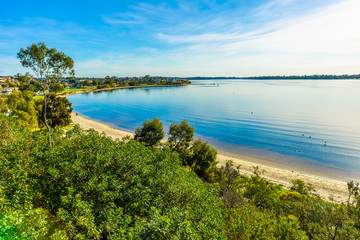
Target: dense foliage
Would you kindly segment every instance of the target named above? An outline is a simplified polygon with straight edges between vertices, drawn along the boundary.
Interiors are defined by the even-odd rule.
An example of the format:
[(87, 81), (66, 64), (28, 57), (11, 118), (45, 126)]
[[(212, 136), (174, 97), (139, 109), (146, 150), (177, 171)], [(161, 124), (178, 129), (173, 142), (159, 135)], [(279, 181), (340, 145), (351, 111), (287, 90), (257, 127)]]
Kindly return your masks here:
[(143, 127), (140, 127), (136, 128), (134, 139), (137, 141), (145, 143), (146, 146), (153, 146), (158, 145), (163, 138), (164, 138), (165, 134), (163, 130), (163, 125), (157, 117), (155, 117), (152, 121), (147, 120), (143, 122)]
[(189, 125), (187, 121), (185, 119), (179, 123), (174, 122), (170, 125), (169, 130), (169, 136), (168, 143), (172, 151), (177, 152), (182, 160), (184, 166), (188, 166), (194, 170), (198, 175), (200, 177), (204, 177), (205, 172), (212, 167), (215, 167), (216, 163), (217, 151), (215, 148), (210, 146), (207, 142), (203, 142), (201, 139), (193, 140), (194, 132), (194, 127)]
[[(188, 148), (191, 164), (184, 165), (184, 159), (180, 159), (178, 152), (172, 152), (171, 147), (153, 148), (129, 139), (115, 141), (108, 137), (93, 130), (83, 131), (77, 125), (67, 132), (56, 127), (52, 133), (53, 145), (49, 149), (46, 131), (35, 131), (23, 126), (15, 115), (0, 114), (0, 239), (360, 239), (360, 206), (359, 185), (352, 182), (348, 183), (349, 199), (344, 205), (326, 202), (317, 197), (312, 187), (300, 180), (294, 180), (289, 191), (269, 182), (261, 176), (262, 171), (255, 167), (253, 177), (242, 176), (240, 167), (235, 168), (231, 162), (220, 168), (214, 166), (216, 150), (199, 139), (189, 143), (190, 138), (185, 138), (184, 143)], [(3, 113), (5, 101), (0, 97), (0, 109)], [(187, 133), (191, 133), (191, 128), (187, 128)], [(187, 134), (178, 136), (191, 136)]]
[[(34, 94), (29, 91), (17, 91), (4, 97), (4, 103), (6, 103), (6, 107), (9, 112), (9, 115), (13, 117), (19, 126), (35, 128), (40, 127), (44, 127), (44, 103), (42, 98), (35, 99), (33, 98)], [(60, 97), (52, 93), (49, 97), (47, 104), (47, 109), (46, 114), (48, 123), (51, 128), (55, 128), (57, 126), (63, 127), (69, 125), (71, 122), (71, 116), (72, 108), (70, 103), (67, 98)]]
[[(68, 100), (67, 98), (63, 97), (59, 97), (52, 93), (49, 97), (47, 106), (46, 117), (50, 127), (54, 128), (57, 126), (63, 127), (68, 125), (71, 123), (71, 119), (72, 105)], [(44, 109), (45, 107), (46, 106), (42, 105), (40, 115), (41, 122), (43, 122), (43, 118), (42, 117), (44, 113)]]
[(14, 117), (19, 126), (36, 127), (38, 124), (37, 113), (35, 104), (33, 100), (33, 96), (30, 92), (26, 91), (22, 92), (15, 92), (7, 96), (6, 101), (7, 106), (10, 111), (10, 115)]
[(187, 159), (188, 158), (190, 154), (189, 152), (189, 148), (193, 139), (194, 133), (194, 127), (189, 125), (187, 121), (185, 120), (184, 120), (179, 123), (174, 122), (170, 125), (169, 130), (169, 137), (168, 139), (169, 145), (172, 151), (178, 152), (180, 157), (183, 159)]
[[(32, 228), (46, 228), (39, 233), (44, 239), (52, 234), (52, 230), (46, 226), (58, 225), (56, 234), (64, 229), (68, 238), (118, 239), (130, 238), (161, 239), (169, 238), (188, 239), (223, 239), (221, 213), (221, 203), (217, 201), (215, 189), (202, 183), (195, 174), (182, 167), (177, 156), (166, 150), (154, 150), (134, 141), (125, 142), (113, 140), (92, 130), (84, 132), (78, 127), (65, 133), (59, 129), (53, 133), (54, 146), (49, 150), (44, 132), (34, 133), (14, 127), (5, 132), (9, 141), (1, 145), (0, 180), (2, 205), (1, 212), (3, 225), (6, 223), (14, 226), (4, 234), (23, 234), (27, 226), (16, 218), (16, 214), (23, 214), (25, 218), (44, 218), (44, 222), (36, 222)], [(38, 209), (39, 216), (35, 216), (34, 209)]]

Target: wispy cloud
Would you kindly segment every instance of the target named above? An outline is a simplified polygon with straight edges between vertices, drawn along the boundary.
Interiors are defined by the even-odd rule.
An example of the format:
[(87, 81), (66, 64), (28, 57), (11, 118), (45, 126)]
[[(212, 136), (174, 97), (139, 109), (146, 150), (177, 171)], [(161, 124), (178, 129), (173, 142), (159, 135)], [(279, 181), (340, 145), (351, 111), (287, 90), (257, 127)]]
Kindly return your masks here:
[(156, 1), (152, 4), (141, 2), (127, 1), (122, 11), (107, 12), (98, 17), (101, 22), (94, 24), (80, 24), (75, 21), (66, 21), (41, 17), (25, 18), (21, 21), (0, 21), (1, 51), (0, 61), (4, 62), (6, 57), (15, 56), (20, 47), (25, 47), (34, 42), (45, 41), (47, 45), (64, 51), (74, 58), (78, 75), (143, 75), (148, 74), (190, 76), (188, 75), (239, 76), (277, 74), (344, 73), (356, 73), (360, 64), (359, 56), (360, 52), (360, 14), (360, 2), (356, 0), (282, 0), (240, 1), (234, 0), (222, 1), (208, 0)]
[[(241, 76), (275, 74), (347, 73), (356, 73), (359, 62), (356, 56), (360, 55), (360, 34), (357, 30), (360, 26), (360, 18), (357, 13), (360, 8), (360, 3), (355, 0), (349, 0), (333, 3), (333, 1), (313, 1), (314, 7), (308, 8), (309, 2), (294, 0), (281, 1), (275, 0), (255, 8), (246, 15), (239, 17), (240, 13), (238, 8), (231, 9), (217, 5), (213, 2), (209, 2), (205, 11), (199, 11), (199, 2), (189, 2), (172, 6), (165, 4), (156, 5), (142, 4), (136, 4), (124, 15), (119, 15), (118, 24), (129, 24), (122, 21), (134, 19), (149, 31), (147, 36), (155, 42), (165, 43), (160, 47), (154, 47), (154, 51), (147, 51), (145, 47), (141, 48), (131, 49), (132, 54), (119, 53), (119, 58), (106, 59), (103, 67), (111, 71), (121, 70), (122, 72), (135, 71), (144, 74), (148, 71), (159, 74), (166, 69), (165, 73), (171, 75), (177, 73), (182, 76), (194, 74), (198, 75), (227, 76)], [(111, 67), (110, 66), (124, 66), (128, 68)], [(301, 1), (306, 7), (300, 8)], [(217, 12), (213, 9), (218, 7)], [(127, 58), (127, 62), (122, 61)]]
[[(349, 0), (311, 10), (308, 14), (277, 19), (269, 22), (254, 31), (219, 33), (210, 33), (187, 35), (169, 35), (161, 33), (157, 35), (160, 40), (173, 44), (187, 44), (181, 47), (186, 54), (192, 58), (197, 55), (207, 56), (207, 61), (211, 66), (214, 61), (218, 67), (225, 62), (224, 69), (238, 75), (246, 75), (266, 73), (272, 74), (281, 73), (324, 73), (328, 72), (341, 73), (358, 71), (356, 66), (360, 63), (356, 56), (360, 55), (360, 32), (355, 30), (360, 28), (360, 17), (358, 13), (360, 6), (360, 2), (353, 0)], [(275, 1), (260, 8), (264, 11), (273, 8), (281, 1)], [(235, 72), (230, 70), (231, 66), (235, 69), (245, 65), (248, 70)], [(208, 72), (227, 74), (225, 71), (212, 70), (220, 68), (211, 68)], [(295, 2), (293, 1), (281, 2), (281, 7)]]
[(158, 22), (169, 21), (175, 16), (172, 16), (173, 9), (169, 8), (166, 4), (153, 5), (144, 3), (136, 3), (131, 6), (129, 11), (124, 12), (120, 12), (110, 15), (102, 16), (104, 22), (116, 26), (120, 25), (149, 24), (156, 21)]

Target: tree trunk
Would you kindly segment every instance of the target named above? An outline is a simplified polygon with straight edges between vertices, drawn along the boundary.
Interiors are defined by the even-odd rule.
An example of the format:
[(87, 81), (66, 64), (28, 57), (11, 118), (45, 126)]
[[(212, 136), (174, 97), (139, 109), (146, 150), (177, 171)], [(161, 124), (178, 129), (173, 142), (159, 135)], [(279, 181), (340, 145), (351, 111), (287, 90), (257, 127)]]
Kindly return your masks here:
[(48, 137), (50, 149), (52, 147), (51, 140), (51, 130), (48, 124), (46, 116), (47, 108), (47, 101), (46, 90), (44, 89), (44, 114), (43, 119), (44, 117), (44, 121), (48, 131)]

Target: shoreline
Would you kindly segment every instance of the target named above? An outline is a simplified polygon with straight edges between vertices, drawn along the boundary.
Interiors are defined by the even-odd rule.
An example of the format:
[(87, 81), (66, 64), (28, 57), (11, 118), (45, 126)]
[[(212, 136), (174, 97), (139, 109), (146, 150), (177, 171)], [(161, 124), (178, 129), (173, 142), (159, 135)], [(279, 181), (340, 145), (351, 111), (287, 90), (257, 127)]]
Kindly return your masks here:
[(62, 93), (58, 94), (62, 97), (65, 97), (78, 94), (95, 92), (108, 91), (120, 89), (132, 89), (137, 88), (156, 87), (178, 87), (190, 85), (191, 84), (181, 84), (177, 85), (148, 85), (130, 86), (124, 86), (107, 88), (99, 89), (94, 89), (81, 91), (77, 91), (65, 93)]
[(332, 182), (340, 184), (345, 185), (350, 181), (355, 179), (335, 173), (328, 171), (324, 171), (300, 165), (274, 160), (273, 158), (269, 158), (249, 155), (241, 153), (233, 152), (221, 149), (217, 149), (218, 154), (226, 156), (232, 158), (237, 159), (241, 159), (247, 162), (253, 163), (254, 164), (266, 166), (294, 173), (295, 174), (300, 174), (306, 176), (313, 177)]
[[(252, 176), (254, 167), (258, 166), (263, 173), (261, 175), (271, 182), (282, 185), (286, 188), (291, 187), (291, 180), (300, 179), (314, 187), (316, 193), (323, 199), (327, 201), (339, 202), (345, 202), (348, 197), (348, 192), (346, 182), (340, 175), (324, 172), (309, 168), (284, 163), (262, 158), (224, 151), (218, 148), (218, 154), (217, 159), (218, 165), (223, 166), (227, 160), (232, 160), (235, 166), (240, 165), (240, 174), (247, 176)], [(95, 121), (81, 116), (74, 113), (70, 114), (74, 124), (79, 124), (82, 129), (87, 130), (92, 128), (99, 132), (103, 132), (108, 136), (114, 139), (121, 139), (127, 136), (133, 137), (134, 133), (122, 130), (116, 129), (106, 124)]]

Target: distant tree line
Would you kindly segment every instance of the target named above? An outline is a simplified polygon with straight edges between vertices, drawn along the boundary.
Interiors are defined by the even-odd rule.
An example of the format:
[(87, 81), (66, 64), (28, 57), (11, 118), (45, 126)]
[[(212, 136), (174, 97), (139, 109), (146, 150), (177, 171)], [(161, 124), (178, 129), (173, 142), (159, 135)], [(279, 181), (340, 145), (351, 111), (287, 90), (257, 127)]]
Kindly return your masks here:
[(226, 79), (252, 79), (269, 80), (273, 80), (280, 79), (278, 80), (287, 79), (307, 79), (311, 80), (322, 79), (358, 79), (360, 78), (360, 74), (356, 74), (350, 75), (345, 74), (343, 75), (300, 75), (284, 76), (286, 75), (280, 76), (263, 76), (243, 77), (189, 77), (186, 79), (193, 80), (205, 80), (209, 79), (213, 80)]
[(346, 75), (308, 75), (294, 76), (296, 75), (290, 76), (266, 76), (250, 77), (242, 78), (245, 79), (262, 79), (266, 80), (285, 79), (307, 79), (311, 80), (324, 79), (358, 79), (360, 78), (360, 74), (356, 74), (350, 75), (344, 74)]
[(179, 79), (160, 77), (154, 77), (147, 75), (143, 77), (129, 77), (121, 78), (114, 76), (110, 77), (109, 75), (104, 78), (96, 79), (91, 79), (87, 78), (83, 79), (77, 79), (69, 81), (73, 86), (82, 87), (92, 86), (98, 89), (118, 87), (134, 86), (149, 85), (169, 85), (173, 86), (190, 84), (190, 81), (187, 79)]
[[(55, 92), (61, 92), (68, 88), (88, 88), (99, 89), (119, 87), (149, 85), (162, 85), (177, 86), (186, 85), (192, 83), (187, 79), (174, 78), (158, 77), (152, 77), (148, 75), (144, 77), (132, 77), (120, 78), (116, 76), (107, 76), (104, 78), (86, 78), (64, 77), (55, 82), (52, 91)], [(18, 73), (14, 77), (12, 81), (9, 80), (1, 84), (2, 87), (18, 88), (20, 90), (28, 90), (34, 92), (42, 92), (43, 89), (41, 83), (43, 82), (39, 79), (34, 77), (29, 73), (23, 74)]]

